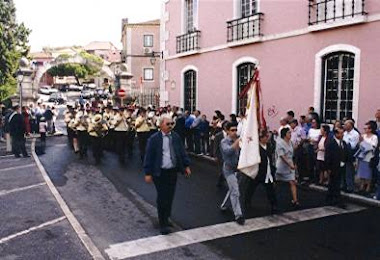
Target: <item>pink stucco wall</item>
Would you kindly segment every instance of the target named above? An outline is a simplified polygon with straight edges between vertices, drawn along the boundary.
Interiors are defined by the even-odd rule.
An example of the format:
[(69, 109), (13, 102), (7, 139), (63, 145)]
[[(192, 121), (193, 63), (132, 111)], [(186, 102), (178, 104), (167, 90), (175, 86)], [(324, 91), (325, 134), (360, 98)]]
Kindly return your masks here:
[[(354, 46), (361, 50), (360, 67), (359, 98), (358, 107), (359, 112), (358, 123), (359, 128), (368, 120), (373, 118), (375, 112), (379, 107), (380, 88), (377, 87), (380, 77), (378, 61), (380, 57), (378, 49), (380, 45), (380, 21), (376, 21), (315, 32), (311, 32), (297, 36), (230, 48), (226, 47), (214, 51), (171, 59), (170, 56), (175, 55), (175, 37), (181, 29), (181, 22), (180, 1), (170, 1), (166, 4), (166, 10), (170, 13), (170, 18), (165, 27), (170, 33), (169, 39), (166, 43), (170, 55), (166, 62), (166, 68), (170, 76), (165, 86), (169, 94), (169, 100), (172, 105), (181, 105), (181, 72), (187, 65), (194, 65), (198, 70), (198, 109), (210, 117), (217, 108), (227, 115), (232, 111), (232, 92), (237, 86), (232, 81), (233, 63), (242, 57), (251, 57), (259, 60), (266, 116), (270, 126), (277, 126), (280, 118), (289, 109), (295, 110), (297, 116), (307, 113), (308, 106), (314, 105), (314, 80), (321, 75), (315, 75), (315, 56), (321, 50), (331, 45), (342, 44)], [(261, 11), (265, 13), (264, 28), (264, 35), (280, 33), (307, 28), (308, 11), (306, 1), (279, 1), (261, 0)], [(201, 1), (199, 13), (199, 28), (202, 32), (201, 48), (223, 45), (226, 41), (226, 21), (233, 17), (232, 1), (218, 1), (218, 11), (215, 12), (214, 1)], [(372, 15), (380, 11), (380, 1), (366, 1), (367, 5), (366, 10)], [(267, 111), (272, 108), (279, 113), (273, 116), (269, 116)], [(212, 9), (214, 7), (213, 15), (208, 15)], [(172, 89), (172, 81), (176, 87)]]
[[(144, 35), (153, 35), (153, 47), (148, 47), (153, 49), (153, 51), (158, 52), (160, 51), (160, 25), (143, 25), (139, 26), (133, 26), (131, 30), (131, 55), (144, 55)], [(143, 88), (159, 88), (160, 80), (159, 81), (160, 69), (160, 57), (156, 57), (156, 61), (153, 66), (150, 61), (150, 56), (148, 57), (131, 57), (131, 72), (133, 75), (133, 79), (136, 87), (140, 87), (140, 78), (143, 77), (143, 68), (154, 68), (154, 81), (143, 81)], [(129, 35), (126, 36), (129, 37)]]

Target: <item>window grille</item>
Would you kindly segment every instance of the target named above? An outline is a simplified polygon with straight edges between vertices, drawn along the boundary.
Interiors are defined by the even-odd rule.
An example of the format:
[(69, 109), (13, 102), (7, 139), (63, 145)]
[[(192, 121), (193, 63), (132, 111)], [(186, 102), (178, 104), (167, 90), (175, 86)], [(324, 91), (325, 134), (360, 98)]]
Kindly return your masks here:
[(354, 74), (355, 54), (344, 52), (333, 53), (325, 57), (323, 61), (322, 89), (321, 104), (322, 109), (321, 113), (323, 121), (327, 123), (332, 123), (336, 120), (341, 120), (346, 117), (348, 118), (352, 118)]

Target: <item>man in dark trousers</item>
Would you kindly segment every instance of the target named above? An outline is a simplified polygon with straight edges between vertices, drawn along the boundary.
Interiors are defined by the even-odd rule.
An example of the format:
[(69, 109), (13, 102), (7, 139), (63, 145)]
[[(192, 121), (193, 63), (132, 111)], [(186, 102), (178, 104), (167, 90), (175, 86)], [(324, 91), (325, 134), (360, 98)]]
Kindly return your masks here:
[(183, 143), (184, 145), (185, 143), (185, 134), (186, 130), (185, 125), (185, 118), (181, 110), (179, 110), (175, 116), (174, 114), (173, 117), (174, 118), (176, 116), (175, 125), (174, 129), (172, 130), (174, 131), (180, 136)]
[(14, 112), (10, 115), (9, 120), (9, 129), (10, 135), (12, 138), (12, 151), (16, 158), (20, 157), (20, 152), (25, 157), (29, 157), (26, 150), (25, 143), (26, 142), (25, 138), (25, 134), (26, 130), (24, 122), (23, 117), (21, 114), (21, 109), (19, 105), (17, 105), (13, 107)]
[(268, 146), (269, 138), (270, 140), (269, 134), (266, 130), (260, 131), (259, 140), (259, 146), (261, 162), (259, 166), (258, 174), (254, 180), (246, 175), (243, 175), (244, 180), (241, 180), (242, 199), (244, 206), (245, 213), (249, 210), (251, 206), (251, 200), (257, 186), (261, 184), (265, 187), (267, 195), (268, 200), (271, 206), (271, 214), (274, 214), (278, 212), (277, 207), (277, 199), (275, 194), (274, 185), (274, 180), (275, 168), (273, 162), (273, 157), (271, 151)]
[(326, 201), (329, 205), (342, 207), (343, 208), (345, 207), (341, 200), (340, 188), (341, 184), (341, 178), (345, 172), (347, 162), (349, 158), (349, 152), (347, 144), (343, 140), (344, 132), (344, 128), (334, 128), (334, 136), (328, 143), (326, 147), (325, 154), (325, 163), (326, 169), (329, 175), (328, 193), (327, 196)]
[(228, 123), (228, 121), (225, 121), (222, 125), (223, 130), (219, 132), (215, 135), (214, 144), (213, 150), (214, 149), (213, 153), (215, 156), (217, 160), (217, 166), (219, 175), (216, 187), (222, 187), (225, 180), (222, 169), (223, 169), (223, 158), (221, 152), (220, 146), (221, 142), (227, 135), (227, 131), (226, 127)]
[(160, 230), (161, 234), (165, 235), (171, 232), (170, 227), (169, 218), (171, 214), (172, 204), (176, 186), (178, 172), (184, 173), (186, 177), (190, 177), (191, 171), (189, 167), (190, 161), (185, 151), (183, 144), (179, 135), (172, 130), (174, 124), (170, 116), (165, 115), (160, 118), (160, 127), (161, 131), (154, 134), (148, 139), (147, 147), (144, 162), (145, 182), (150, 183), (153, 181), (157, 191), (157, 205)]

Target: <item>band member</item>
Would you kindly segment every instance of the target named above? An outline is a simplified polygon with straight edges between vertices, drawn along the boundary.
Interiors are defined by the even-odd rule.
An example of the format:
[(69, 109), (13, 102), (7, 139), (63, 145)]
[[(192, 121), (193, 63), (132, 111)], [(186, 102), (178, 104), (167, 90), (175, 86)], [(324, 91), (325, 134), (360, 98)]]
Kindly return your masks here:
[(135, 134), (135, 124), (133, 114), (132, 115), (133, 110), (129, 109), (125, 110), (125, 115), (127, 123), (129, 127), (127, 133), (127, 148), (128, 158), (132, 158), (133, 155)]
[(150, 136), (156, 132), (157, 132), (157, 119), (155, 115), (155, 111), (153, 110), (151, 110), (147, 115), (147, 123), (149, 127), (150, 131), (149, 137)]
[(114, 131), (114, 135), (116, 147), (116, 150), (119, 156), (119, 160), (121, 164), (125, 162), (125, 157), (124, 159), (125, 154), (125, 150), (127, 146), (127, 132), (129, 129), (124, 113), (124, 108), (120, 107), (117, 114), (114, 117), (113, 121)]
[(146, 110), (144, 108), (140, 108), (139, 113), (138, 111), (138, 116), (135, 123), (136, 130), (139, 143), (139, 147), (141, 159), (142, 163), (143, 162), (145, 155), (145, 150), (148, 138), (149, 138), (150, 130), (149, 126), (147, 122)]
[(83, 159), (83, 157), (87, 157), (88, 141), (89, 143), (88, 133), (87, 129), (90, 122), (90, 120), (86, 112), (83, 107), (82, 107), (76, 116), (75, 126), (77, 133), (78, 137), (79, 151), (80, 159)]
[(101, 160), (102, 150), (102, 139), (106, 134), (108, 130), (108, 128), (105, 122), (102, 118), (102, 114), (96, 114), (92, 119), (90, 125), (89, 123), (88, 131), (92, 141), (92, 146), (93, 154), (96, 164), (99, 164)]
[(72, 117), (68, 124), (68, 131), (71, 131), (72, 135), (72, 143), (75, 154), (79, 152), (78, 137), (75, 125), (76, 121), (76, 116), (77, 112), (74, 110), (73, 109), (72, 116)]
[(67, 104), (67, 108), (64, 114), (64, 121), (66, 125), (68, 141), (70, 145), (70, 148), (73, 148), (73, 137), (74, 133), (72, 129), (69, 126), (70, 121), (74, 118), (73, 113), (74, 112), (72, 106), (68, 105)]

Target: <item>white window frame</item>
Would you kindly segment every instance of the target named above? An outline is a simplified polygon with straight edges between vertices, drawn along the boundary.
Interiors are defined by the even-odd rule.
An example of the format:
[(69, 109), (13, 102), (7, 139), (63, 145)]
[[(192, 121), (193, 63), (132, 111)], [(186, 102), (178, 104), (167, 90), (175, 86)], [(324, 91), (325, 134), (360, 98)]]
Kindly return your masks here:
[(245, 56), (246, 57), (242, 57), (235, 61), (232, 65), (232, 85), (231, 83), (232, 89), (232, 93), (231, 98), (232, 96), (231, 109), (231, 113), (237, 114), (237, 94), (238, 90), (237, 81), (237, 69), (241, 64), (246, 63), (254, 63), (257, 69), (259, 65), (259, 60), (253, 57)]
[[(143, 69), (143, 81), (146, 82), (154, 82), (154, 68), (152, 67), (146, 67), (144, 68)], [(147, 70), (151, 70), (152, 72), (152, 79), (147, 79), (146, 76), (146, 72)]]
[[(143, 47), (153, 47), (154, 43), (154, 35), (152, 34), (144, 34), (143, 37)], [(151, 45), (146, 45), (147, 41), (146, 43), (146, 39), (149, 37), (151, 37)]]
[[(233, 0), (233, 19), (243, 18), (242, 15), (241, 4), (242, 6), (242, 0)], [(254, 13), (260, 13), (260, 4), (261, 0), (255, 0), (256, 4), (256, 12)], [(252, 5), (251, 3), (251, 7), (252, 9)], [(252, 1), (254, 0), (249, 0)]]
[(197, 30), (199, 25), (199, 7), (200, 1), (198, 0), (192, 0), (193, 2), (193, 8), (192, 12), (193, 20), (193, 28), (186, 28), (188, 27), (187, 14), (187, 0), (181, 0), (181, 34), (186, 34), (191, 31)]
[(184, 108), (184, 102), (185, 104), (184, 95), (184, 87), (185, 89), (184, 81), (185, 77), (184, 76), (186, 71), (193, 70), (196, 72), (196, 84), (195, 88), (196, 94), (196, 109), (201, 110), (199, 107), (199, 72), (198, 68), (193, 65), (188, 65), (181, 70), (181, 78), (180, 101), (180, 107), (183, 108)]
[(359, 117), (359, 103), (360, 81), (360, 70), (361, 50), (355, 46), (343, 44), (338, 44), (330, 46), (325, 48), (318, 52), (315, 56), (315, 62), (314, 85), (314, 107), (318, 114), (321, 110), (322, 104), (321, 105), (322, 83), (322, 66), (323, 58), (327, 55), (336, 52), (349, 52), (354, 53), (355, 57), (353, 89), (353, 98), (352, 117), (357, 121), (359, 120), (358, 115)]

